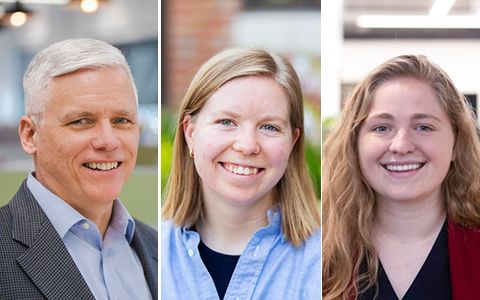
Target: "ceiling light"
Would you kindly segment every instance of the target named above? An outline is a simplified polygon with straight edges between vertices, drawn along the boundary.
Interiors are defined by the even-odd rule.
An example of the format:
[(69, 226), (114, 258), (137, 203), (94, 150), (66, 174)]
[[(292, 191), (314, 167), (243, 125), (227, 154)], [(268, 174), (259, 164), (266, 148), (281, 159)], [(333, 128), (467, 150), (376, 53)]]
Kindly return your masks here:
[[(20, 1), (23, 3), (38, 4), (51, 4), (60, 5), (64, 5), (70, 2), (70, 0), (24, 0)], [(18, 0), (1, 0), (2, 3), (13, 3), (17, 1)]]
[(430, 16), (446, 16), (455, 2), (455, 0), (437, 0), (432, 7), (430, 11)]
[(27, 19), (27, 15), (24, 12), (18, 11), (10, 15), (10, 22), (12, 26), (17, 27), (24, 25)]
[(90, 13), (94, 12), (98, 9), (106, 5), (109, 1), (107, 0), (71, 0), (68, 4), (64, 6), (64, 9), (69, 10), (80, 10), (80, 9), (85, 12)]
[(26, 9), (19, 1), (16, 1), (14, 5), (6, 10), (1, 20), (1, 24), (6, 25), (11, 25), (17, 27), (24, 25), (27, 20), (28, 16), (34, 15), (31, 11)]
[(432, 28), (455, 29), (476, 29), (480, 28), (480, 18), (477, 16), (453, 16), (433, 17), (429, 16), (407, 15), (402, 16), (396, 15), (365, 15), (357, 17), (356, 21), (356, 26), (363, 28)]
[(91, 13), (95, 12), (98, 8), (99, 5), (98, 0), (82, 0), (80, 6), (82, 10), (83, 11), (87, 13)]

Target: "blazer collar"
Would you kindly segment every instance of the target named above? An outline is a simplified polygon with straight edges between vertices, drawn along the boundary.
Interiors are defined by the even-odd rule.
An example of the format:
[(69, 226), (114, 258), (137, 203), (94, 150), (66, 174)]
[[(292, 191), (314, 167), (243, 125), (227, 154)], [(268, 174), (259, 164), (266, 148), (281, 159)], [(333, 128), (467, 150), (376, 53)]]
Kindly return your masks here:
[(89, 289), (80, 272), (76, 266), (67, 249), (54, 227), (44, 213), (26, 186), (25, 180), (18, 191), (9, 204), (12, 213), (13, 223), (13, 230), (12, 235), (14, 240), (26, 246), (25, 252), (17, 258), (18, 263), (32, 281), (47, 299), (87, 299), (96, 300)]

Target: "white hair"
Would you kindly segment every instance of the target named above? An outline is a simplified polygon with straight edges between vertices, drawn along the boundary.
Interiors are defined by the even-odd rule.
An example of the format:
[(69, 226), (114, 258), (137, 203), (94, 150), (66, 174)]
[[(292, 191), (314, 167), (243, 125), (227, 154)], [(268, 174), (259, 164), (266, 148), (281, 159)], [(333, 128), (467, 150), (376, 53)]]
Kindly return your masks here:
[(118, 68), (124, 70), (130, 79), (134, 92), (137, 104), (138, 106), (138, 99), (137, 90), (128, 64), (124, 56), (120, 50), (103, 41), (92, 39), (77, 38), (79, 39), (68, 39), (54, 44), (41, 51), (33, 58), (24, 75), (23, 82), (25, 97), (25, 105), (26, 113), (38, 126), (42, 119), (42, 115), (52, 98), (49, 88), (52, 78), (73, 73), (82, 70), (96, 70), (106, 68)]

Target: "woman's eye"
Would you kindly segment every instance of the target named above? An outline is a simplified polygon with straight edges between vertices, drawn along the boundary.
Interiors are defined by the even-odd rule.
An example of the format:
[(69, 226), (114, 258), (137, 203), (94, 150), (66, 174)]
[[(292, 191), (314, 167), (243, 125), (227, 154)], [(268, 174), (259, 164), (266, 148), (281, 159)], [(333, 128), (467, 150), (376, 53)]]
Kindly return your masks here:
[(423, 125), (421, 125), (417, 127), (418, 130), (423, 131), (427, 131), (432, 130), (430, 127)]
[(233, 125), (233, 122), (230, 120), (222, 120), (218, 122), (220, 123), (220, 124), (228, 126)]
[(271, 131), (276, 131), (277, 129), (277, 128), (271, 125), (265, 125), (262, 127), (266, 130)]
[(379, 132), (383, 132), (388, 130), (388, 127), (386, 126), (377, 126), (379, 127), (375, 127), (374, 130), (375, 131)]

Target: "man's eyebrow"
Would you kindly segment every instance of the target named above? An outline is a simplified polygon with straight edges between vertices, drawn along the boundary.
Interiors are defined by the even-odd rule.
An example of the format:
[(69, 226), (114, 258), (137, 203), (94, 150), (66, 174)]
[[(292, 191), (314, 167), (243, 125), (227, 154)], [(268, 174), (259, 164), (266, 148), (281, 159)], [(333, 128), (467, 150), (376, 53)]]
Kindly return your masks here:
[(137, 112), (135, 110), (129, 109), (124, 109), (126, 110), (121, 110), (115, 111), (116, 116), (117, 115), (124, 116), (135, 117), (137, 116)]
[(66, 120), (67, 120), (84, 118), (85, 117), (91, 117), (93, 114), (87, 111), (80, 111), (76, 110), (68, 113), (62, 118)]

